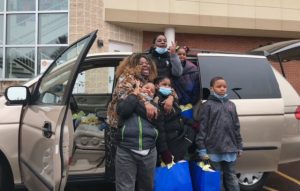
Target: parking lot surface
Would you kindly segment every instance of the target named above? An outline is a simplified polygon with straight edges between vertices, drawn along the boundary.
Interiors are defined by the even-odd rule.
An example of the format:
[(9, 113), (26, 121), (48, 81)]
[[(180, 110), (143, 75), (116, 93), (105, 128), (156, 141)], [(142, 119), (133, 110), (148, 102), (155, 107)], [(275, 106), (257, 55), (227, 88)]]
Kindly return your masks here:
[[(263, 191), (299, 191), (300, 189), (300, 160), (299, 162), (295, 162), (282, 165), (280, 165), (278, 171), (271, 173), (263, 189)], [(114, 186), (113, 184), (106, 184), (91, 183), (87, 184), (80, 184), (68, 185), (65, 191), (115, 191)], [(27, 191), (23, 189), (22, 190), (15, 190), (17, 191)]]

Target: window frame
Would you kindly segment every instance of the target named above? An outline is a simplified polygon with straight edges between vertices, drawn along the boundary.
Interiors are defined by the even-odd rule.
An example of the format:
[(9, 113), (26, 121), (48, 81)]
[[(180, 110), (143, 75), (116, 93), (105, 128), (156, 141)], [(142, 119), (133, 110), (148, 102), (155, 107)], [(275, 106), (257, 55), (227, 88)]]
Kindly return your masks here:
[[(31, 78), (6, 78), (5, 75), (6, 75), (5, 71), (7, 66), (6, 65), (6, 49), (9, 48), (21, 48), (34, 47), (34, 53), (35, 57), (34, 64), (35, 62), (34, 71), (34, 75), (32, 76), (36, 76), (39, 75), (38, 70), (40, 63), (38, 63), (38, 57), (39, 51), (38, 53), (39, 48), (55, 47), (59, 48), (60, 47), (68, 47), (70, 42), (69, 37), (70, 31), (69, 26), (70, 16), (69, 12), (70, 8), (70, 0), (67, 0), (68, 5), (66, 10), (39, 10), (39, 0), (35, 0), (35, 10), (33, 11), (7, 11), (7, 0), (4, 0), (4, 6), (3, 4), (4, 10), (0, 11), (0, 15), (3, 15), (3, 44), (0, 44), (0, 48), (2, 48), (3, 59), (3, 63), (2, 78), (0, 74), (0, 80), (3, 81), (26, 81), (30, 79)], [(60, 14), (65, 13), (67, 18), (68, 23), (67, 30), (67, 36), (68, 38), (66, 44), (38, 44), (38, 35), (39, 31), (38, 29), (39, 19), (39, 15), (42, 14), (46, 14)], [(32, 44), (26, 44), (14, 45), (16, 44), (7, 45), (6, 41), (7, 35), (7, 17), (8, 15), (25, 14), (23, 13), (30, 14), (28, 13), (35, 14), (35, 40), (36, 41)]]

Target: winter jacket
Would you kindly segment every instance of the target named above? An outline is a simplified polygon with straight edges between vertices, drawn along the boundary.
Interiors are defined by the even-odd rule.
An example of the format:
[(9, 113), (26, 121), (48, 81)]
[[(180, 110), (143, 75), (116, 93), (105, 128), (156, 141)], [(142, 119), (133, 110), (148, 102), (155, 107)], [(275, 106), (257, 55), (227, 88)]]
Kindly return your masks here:
[(199, 149), (207, 149), (207, 154), (217, 154), (239, 152), (237, 151), (242, 150), (242, 138), (240, 132), (240, 125), (237, 113), (235, 104), (227, 99), (223, 101), (212, 95), (210, 95), (205, 103), (204, 103), (200, 118), (200, 128), (199, 132), (196, 137), (196, 144)]
[(150, 149), (155, 147), (158, 136), (158, 131), (156, 128), (156, 123), (148, 121), (146, 115), (146, 110), (142, 103), (140, 103), (138, 98), (136, 95), (130, 94), (127, 98), (121, 101), (117, 105), (117, 112), (120, 118), (119, 123), (119, 127), (117, 135), (117, 141), (119, 146), (129, 149), (139, 150), (143, 150)]
[[(176, 100), (175, 99), (171, 113), (161, 112), (163, 115), (163, 120), (164, 122), (162, 127), (158, 128), (159, 132), (159, 137), (157, 145), (158, 153), (162, 153), (169, 150), (174, 157), (175, 157), (175, 161), (182, 160), (186, 152), (188, 147), (190, 146), (194, 139), (194, 134), (191, 126), (193, 122), (188, 119), (182, 118), (181, 114), (181, 110)], [(164, 102), (167, 97), (163, 95), (158, 92), (154, 100), (158, 100), (158, 104), (160, 111), (164, 111)]]
[(182, 71), (183, 71), (181, 64), (181, 63), (177, 54), (171, 54), (168, 52), (161, 54), (157, 53), (153, 48), (151, 51), (150, 49), (149, 56), (152, 60), (153, 59), (156, 64), (158, 75), (158, 77), (162, 76), (166, 76), (172, 79), (173, 75), (174, 76), (178, 77), (182, 75)]
[(179, 102), (180, 105), (184, 105), (190, 103), (193, 105), (198, 101), (200, 93), (199, 72), (198, 68), (196, 65), (189, 61), (185, 61), (181, 62), (183, 68), (183, 72), (181, 76), (173, 79), (173, 82), (174, 88), (178, 96)]

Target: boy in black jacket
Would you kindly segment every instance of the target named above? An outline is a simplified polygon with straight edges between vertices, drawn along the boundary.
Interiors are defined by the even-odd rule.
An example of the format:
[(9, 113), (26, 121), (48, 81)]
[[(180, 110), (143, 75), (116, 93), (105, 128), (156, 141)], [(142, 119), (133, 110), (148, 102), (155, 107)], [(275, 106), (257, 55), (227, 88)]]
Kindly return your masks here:
[(117, 112), (120, 118), (120, 122), (118, 131), (117, 140), (118, 144), (115, 163), (116, 169), (116, 191), (135, 191), (135, 183), (137, 180), (137, 191), (146, 191), (153, 190), (153, 178), (156, 165), (157, 156), (156, 145), (156, 140), (158, 137), (158, 132), (156, 128), (159, 124), (159, 119), (156, 120), (155, 123), (148, 120), (144, 103), (139, 102), (142, 99), (147, 102), (151, 102), (155, 92), (155, 87), (153, 83), (146, 83), (141, 89), (139, 86), (139, 82), (137, 82), (136, 87), (133, 93), (129, 95), (126, 99), (117, 104)]
[(223, 184), (226, 191), (240, 191), (239, 186), (235, 171), (235, 164), (237, 157), (241, 154), (242, 148), (242, 138), (240, 132), (240, 126), (235, 104), (227, 99), (227, 82), (221, 77), (215, 77), (210, 81), (211, 90), (213, 94), (208, 97), (208, 99), (203, 106), (200, 118), (200, 130), (196, 137), (196, 144), (198, 148), (199, 156), (204, 160), (210, 160), (214, 168), (222, 172), (224, 182)]

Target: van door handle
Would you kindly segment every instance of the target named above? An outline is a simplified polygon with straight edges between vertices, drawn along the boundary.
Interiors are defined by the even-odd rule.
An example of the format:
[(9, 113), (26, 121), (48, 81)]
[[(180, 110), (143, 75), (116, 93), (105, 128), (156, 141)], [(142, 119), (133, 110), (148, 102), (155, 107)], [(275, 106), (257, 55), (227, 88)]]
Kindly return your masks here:
[(52, 126), (50, 122), (46, 121), (45, 122), (42, 129), (43, 133), (43, 136), (47, 138), (51, 138), (52, 134), (53, 134), (52, 131)]

